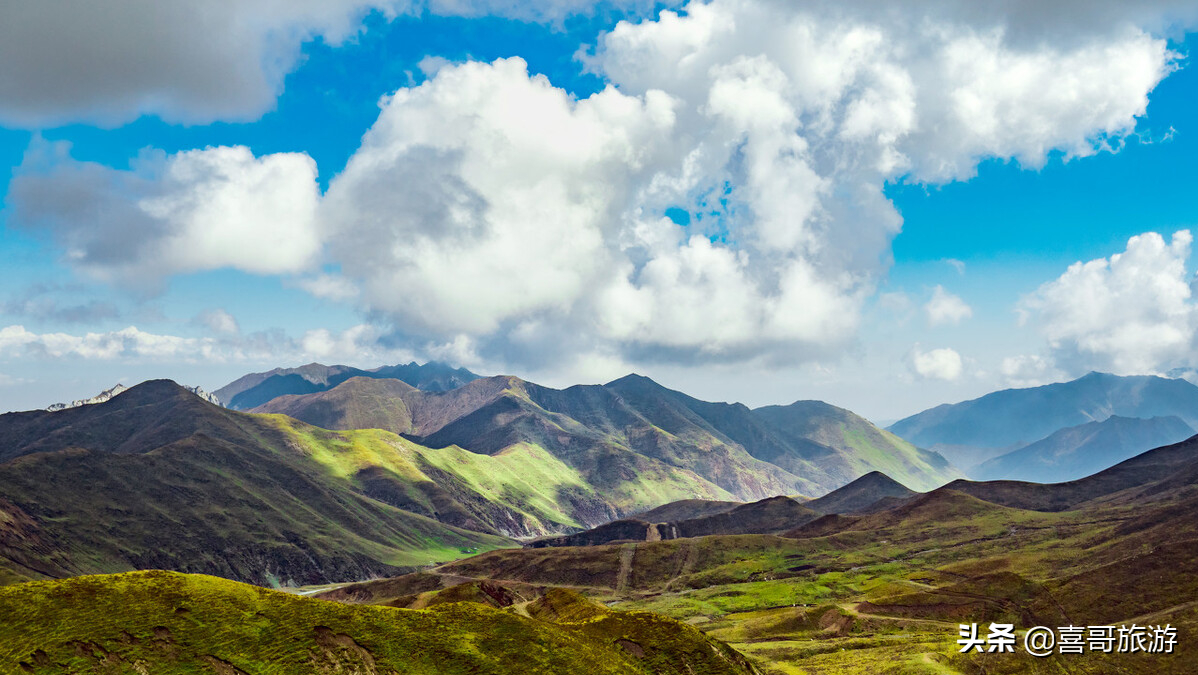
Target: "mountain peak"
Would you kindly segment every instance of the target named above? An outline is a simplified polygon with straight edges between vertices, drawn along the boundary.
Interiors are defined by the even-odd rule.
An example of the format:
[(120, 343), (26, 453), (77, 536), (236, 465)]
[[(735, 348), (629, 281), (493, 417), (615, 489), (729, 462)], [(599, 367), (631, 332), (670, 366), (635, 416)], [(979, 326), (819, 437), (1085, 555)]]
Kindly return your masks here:
[(846, 514), (866, 509), (881, 499), (889, 497), (903, 499), (918, 494), (881, 471), (871, 471), (820, 498), (808, 502), (807, 506), (822, 513), (833, 513)]
[(69, 403), (57, 403), (47, 407), (46, 411), (55, 412), (90, 405), (105, 403), (128, 392), (135, 399), (146, 402), (163, 399), (177, 394), (181, 391), (189, 392), (214, 405), (223, 406), (219, 399), (197, 386), (191, 386), (181, 385), (169, 379), (157, 379), (146, 381), (132, 387), (127, 387), (119, 383), (112, 387), (101, 392), (95, 396), (85, 399), (74, 400)]

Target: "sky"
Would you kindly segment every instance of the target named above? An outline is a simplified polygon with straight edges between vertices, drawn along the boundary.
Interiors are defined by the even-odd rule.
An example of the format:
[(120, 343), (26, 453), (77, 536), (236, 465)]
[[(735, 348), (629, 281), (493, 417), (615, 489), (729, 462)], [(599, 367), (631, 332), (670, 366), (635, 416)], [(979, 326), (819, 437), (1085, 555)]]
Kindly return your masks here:
[(1198, 76), (1192, 63), (1198, 2), (909, 2), (733, 0), (685, 3), (474, 0), (256, 0), (202, 3), (48, 1), (0, 6), (0, 227), (0, 410), (25, 410), (92, 395), (113, 385), (163, 377), (213, 390), (244, 374), (316, 361), (362, 367), (436, 359), (483, 374), (512, 374), (550, 386), (605, 382), (634, 371), (703, 399), (761, 405), (819, 398), (883, 422), (999, 389), (1065, 381), (1092, 371), (1173, 375), (1198, 367), (1198, 312), (1192, 232), (1198, 222)]

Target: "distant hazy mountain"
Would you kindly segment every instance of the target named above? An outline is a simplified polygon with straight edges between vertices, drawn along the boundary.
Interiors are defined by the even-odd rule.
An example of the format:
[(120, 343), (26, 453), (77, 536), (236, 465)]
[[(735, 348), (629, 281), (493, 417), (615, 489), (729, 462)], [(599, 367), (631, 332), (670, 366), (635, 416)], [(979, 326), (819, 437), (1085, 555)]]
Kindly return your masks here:
[[(1198, 437), (1192, 437), (1181, 442), (1149, 450), (1097, 473), (1075, 480), (1059, 483), (1047, 484), (1010, 480), (977, 481), (957, 480), (946, 485), (941, 489), (958, 491), (989, 502), (1016, 508), (1043, 511), (1060, 511), (1074, 508), (1092, 500), (1107, 499), (1111, 495), (1140, 489), (1146, 491), (1143, 496), (1158, 493), (1169, 493), (1172, 489), (1198, 484)], [(1138, 499), (1134, 496), (1127, 499), (1134, 502)]]
[(1007, 479), (1046, 483), (1064, 482), (1088, 476), (1148, 450), (1185, 440), (1194, 434), (1194, 429), (1175, 416), (1144, 419), (1113, 416), (1101, 422), (1092, 422), (1060, 430), (1037, 442), (982, 463), (970, 475), (979, 480)]
[[(700, 401), (639, 376), (629, 376), (604, 385), (552, 389), (511, 377), (483, 378), (448, 392), (432, 393), (357, 377), (325, 392), (276, 398), (253, 412), (282, 413), (330, 429), (375, 427), (394, 431), (429, 447), (457, 446), (478, 454), (495, 455), (523, 443), (543, 448), (582, 475), (626, 513), (671, 500), (662, 497), (750, 501), (781, 494), (822, 494), (876, 468), (900, 477), (903, 482), (929, 489), (960, 475), (940, 456), (918, 449), (848, 411), (819, 402), (808, 401), (751, 410), (743, 405)], [(675, 485), (668, 493), (660, 491), (663, 483)]]
[(368, 370), (341, 365), (328, 366), (314, 362), (297, 368), (277, 368), (267, 372), (247, 374), (213, 393), (234, 410), (246, 410), (263, 404), (279, 396), (326, 391), (353, 377), (399, 380), (424, 391), (448, 391), (480, 377), (465, 369), (454, 368), (439, 362), (430, 362), (422, 365), (412, 362)]
[(1100, 373), (1091, 373), (1074, 381), (1031, 388), (1002, 390), (967, 402), (942, 405), (904, 419), (890, 426), (888, 430), (921, 447), (937, 451), (966, 472), (985, 461), (1041, 440), (1062, 429), (1105, 420), (1113, 415), (1142, 418), (1176, 416), (1192, 428), (1198, 429), (1198, 387), (1185, 380), (1146, 376), (1124, 377)]

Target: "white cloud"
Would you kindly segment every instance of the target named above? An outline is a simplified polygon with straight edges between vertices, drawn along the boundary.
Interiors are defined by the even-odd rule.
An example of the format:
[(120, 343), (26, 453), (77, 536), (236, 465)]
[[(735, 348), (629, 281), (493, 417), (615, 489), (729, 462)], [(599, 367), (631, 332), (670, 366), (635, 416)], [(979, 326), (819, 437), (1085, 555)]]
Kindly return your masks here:
[[(234, 164), (245, 176), (262, 175), (263, 184), (228, 196), (227, 204), (262, 198), (253, 221), (272, 224), (264, 235), (299, 234), (278, 250), (246, 241), (244, 227), (222, 227), (195, 196), (212, 183), (209, 172), (113, 172), (80, 163), (50, 174), (41, 199), (27, 198), (82, 268), (115, 279), (228, 266), (263, 273), (308, 273), (323, 242), (325, 262), (340, 268), (340, 277), (306, 277), (299, 283), (315, 294), (354, 301), (392, 322), (399, 340), (469, 346), (469, 354), (521, 363), (593, 353), (615, 360), (767, 359), (798, 362), (833, 354), (853, 344), (864, 303), (887, 272), (901, 218), (882, 190), (889, 180), (937, 182), (970, 178), (980, 160), (1000, 156), (1038, 167), (1053, 148), (1081, 157), (1118, 144), (1145, 111), (1148, 93), (1174, 66), (1165, 41), (1136, 26), (1158, 15), (1118, 3), (1076, 5), (1063, 21), (1039, 21), (1054, 9), (1020, 5), (1003, 10), (931, 1), (880, 12), (873, 2), (786, 3), (779, 0), (711, 0), (648, 21), (619, 23), (587, 56), (588, 66), (613, 84), (598, 94), (578, 100), (512, 58), (490, 64), (427, 62), (429, 80), (382, 99), (380, 116), (318, 207), (314, 197), (314, 170), (305, 156), (273, 155), (256, 159), (237, 149), (215, 148), (161, 159), (162, 167)], [(137, 237), (115, 243), (71, 222), (82, 204), (118, 214)], [(926, 309), (933, 323), (961, 321), (971, 311), (960, 299), (940, 289)], [(517, 12), (517, 2), (434, 3), (434, 12)], [(570, 0), (536, 5), (541, 20), (588, 9)], [(43, 195), (73, 183), (81, 186), (62, 212)], [(673, 207), (690, 213), (690, 224), (680, 227), (663, 215)], [(38, 186), (26, 169), (13, 186)]]
[(1062, 380), (1066, 376), (1054, 366), (1052, 359), (1037, 355), (1019, 355), (1004, 358), (1001, 363), (1001, 373), (1007, 385), (1014, 387), (1032, 387)]
[(378, 327), (363, 324), (340, 331), (321, 329), (307, 331), (297, 340), (277, 332), (261, 332), (246, 335), (228, 332), (212, 337), (189, 337), (147, 332), (132, 326), (116, 331), (79, 334), (32, 332), (20, 324), (0, 328), (0, 359), (43, 360), (81, 359), (91, 361), (211, 363), (268, 362), (299, 362), (322, 360), (353, 364), (377, 365), (382, 362), (399, 362), (412, 360), (415, 356), (411, 350), (387, 346)]
[(959, 379), (963, 372), (963, 361), (959, 353), (950, 348), (937, 348), (923, 353), (917, 344), (910, 354), (909, 367), (919, 378), (952, 381)]
[(938, 285), (934, 288), (932, 298), (924, 306), (924, 310), (930, 325), (935, 326), (948, 324), (957, 325), (963, 320), (972, 316), (972, 309), (960, 297), (948, 292), (942, 286)]
[(312, 277), (307, 277), (295, 280), (293, 284), (320, 299), (336, 301), (346, 301), (358, 298), (359, 290), (355, 284), (342, 276), (331, 274), (319, 274)]
[(446, 67), (421, 87), (401, 90), (384, 102), (382, 113), (345, 169), (331, 184), (322, 210), (332, 256), (341, 263), (343, 275), (358, 280), (369, 305), (398, 317), (412, 329), (432, 332), (484, 334), (495, 332), (503, 321), (541, 312), (567, 313), (588, 288), (604, 282), (614, 263), (608, 245), (615, 239), (637, 185), (673, 123), (672, 101), (660, 94), (634, 99), (610, 89), (576, 103), (542, 77), (529, 77), (522, 59)]
[(321, 247), (313, 223), (319, 197), (315, 163), (304, 153), (278, 153), (255, 158), (248, 148), (239, 146), (187, 151), (168, 156), (161, 153), (146, 153), (129, 172), (71, 158), (66, 143), (49, 143), (35, 139), (11, 182), (8, 197), (13, 224), (36, 234), (51, 236), (64, 252), (67, 262), (97, 278), (140, 287), (169, 275), (230, 267), (258, 274), (276, 274), (303, 270), (313, 262)]
[(1096, 369), (1121, 374), (1159, 373), (1187, 362), (1193, 355), (1198, 317), (1186, 268), (1192, 241), (1190, 232), (1182, 229), (1167, 243), (1158, 233), (1150, 232), (1130, 238), (1125, 251), (1106, 258), (1074, 263), (1058, 279), (1048, 282), (1021, 300), (1020, 309), (1026, 321), (1032, 322), (1043, 334), (1057, 365), (1072, 374)]
[(218, 334), (223, 334), (234, 335), (240, 333), (240, 328), (238, 323), (233, 315), (222, 309), (210, 309), (202, 312), (195, 317), (195, 322), (206, 327), (210, 330)]
[[(1171, 67), (1166, 43), (1132, 24), (1146, 13), (1129, 7), (1105, 13), (1098, 7), (1075, 6), (1070, 20), (1039, 24), (1039, 8), (1003, 5), (1000, 12), (928, 1), (881, 13), (873, 2), (782, 3), (771, 0), (716, 0), (688, 5), (684, 15), (663, 11), (659, 22), (621, 23), (605, 37), (592, 64), (633, 93), (658, 87), (696, 104), (708, 98), (728, 66), (748, 57), (775, 71), (776, 92), (799, 114), (799, 135), (834, 153), (815, 165), (848, 164), (885, 175), (911, 173), (916, 180), (939, 181), (972, 177), (979, 158), (1014, 156), (1032, 167), (1042, 164), (1049, 149), (1060, 148), (1075, 156), (1093, 154), (1107, 137), (1128, 134), (1147, 105), (1147, 94)], [(777, 115), (776, 105), (762, 115)]]
[[(362, 288), (364, 304), (391, 317), (399, 330), (446, 342), (467, 335), (479, 353), (549, 358), (546, 341), (570, 339), (574, 350), (656, 359), (741, 359), (762, 355), (796, 362), (834, 352), (853, 342), (863, 304), (886, 271), (901, 219), (881, 190), (888, 179), (939, 181), (969, 178), (983, 157), (1015, 157), (1035, 167), (1056, 147), (1074, 156), (1092, 154), (1132, 130), (1152, 88), (1173, 66), (1165, 42), (1131, 26), (1122, 10), (1089, 33), (1068, 29), (1068, 40), (1027, 39), (1033, 24), (932, 3), (912, 11), (877, 12), (871, 3), (793, 5), (765, 0), (716, 0), (640, 23), (620, 23), (587, 58), (591, 68), (619, 87), (576, 101), (541, 77), (529, 77), (521, 60), (444, 65), (421, 87), (402, 89), (384, 101), (381, 115), (345, 171), (333, 181), (322, 209), (333, 261)], [(971, 314), (964, 302), (940, 288), (926, 310), (932, 323), (956, 323)], [(692, 222), (683, 228), (662, 216), (672, 206), (690, 212)]]

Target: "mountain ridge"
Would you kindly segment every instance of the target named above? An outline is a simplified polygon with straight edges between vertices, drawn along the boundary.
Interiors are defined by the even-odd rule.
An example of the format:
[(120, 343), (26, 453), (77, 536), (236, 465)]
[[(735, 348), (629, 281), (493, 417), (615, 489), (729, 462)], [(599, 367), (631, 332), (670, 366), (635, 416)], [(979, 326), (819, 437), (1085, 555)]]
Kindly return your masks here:
[(1074, 380), (1021, 389), (1005, 389), (955, 404), (943, 404), (900, 420), (886, 429), (914, 444), (937, 451), (967, 473), (982, 462), (1039, 441), (1062, 429), (1105, 419), (1113, 415), (1142, 418), (1176, 416), (1194, 429), (1198, 429), (1198, 387), (1186, 380), (1147, 376), (1118, 376), (1105, 373), (1093, 372)]
[(903, 479), (928, 489), (959, 475), (942, 457), (919, 449), (846, 410), (817, 401), (752, 410), (740, 404), (709, 403), (666, 388), (648, 378), (633, 374), (602, 385), (576, 385), (559, 391), (510, 376), (480, 378), (448, 392), (420, 392), (352, 378), (327, 391), (279, 397), (251, 410), (260, 413), (281, 413), (327, 428), (342, 429), (367, 426), (387, 429), (433, 448), (456, 446), (490, 456), (522, 441), (540, 446), (570, 463), (585, 463), (589, 472), (602, 472), (595, 460), (584, 455), (600, 451), (618, 464), (626, 464), (630, 457), (610, 450), (619, 447), (680, 470), (692, 470), (739, 501), (750, 501), (778, 494), (821, 494), (877, 467), (900, 475)]
[(1195, 434), (1195, 430), (1176, 416), (1146, 418), (1132, 418), (1113, 415), (1105, 419), (1059, 430), (1041, 440), (982, 463), (971, 474), (978, 480), (1008, 479), (1045, 483), (1057, 483), (1084, 478), (1148, 450), (1182, 441)]
[(353, 377), (366, 377), (380, 379), (397, 379), (420, 389), (431, 391), (447, 391), (479, 378), (479, 376), (463, 368), (455, 368), (434, 360), (421, 365), (413, 361), (406, 364), (386, 365), (367, 370), (341, 365), (328, 366), (315, 362), (293, 368), (275, 368), (266, 372), (246, 374), (212, 393), (232, 409), (245, 410), (264, 404), (279, 396), (314, 393), (328, 390)]

